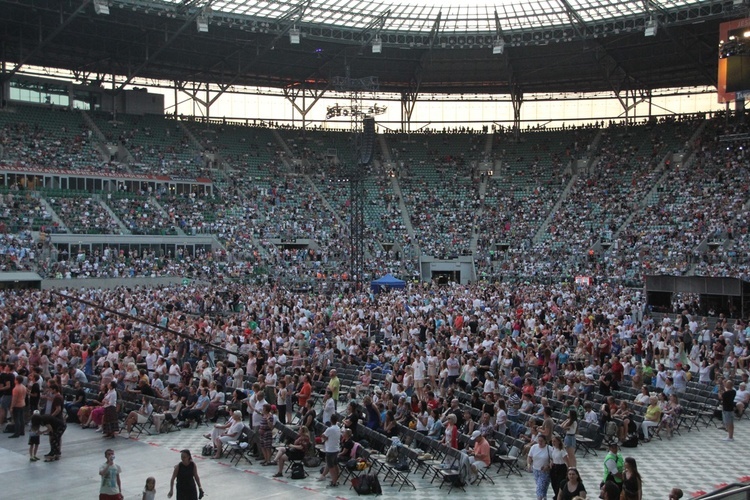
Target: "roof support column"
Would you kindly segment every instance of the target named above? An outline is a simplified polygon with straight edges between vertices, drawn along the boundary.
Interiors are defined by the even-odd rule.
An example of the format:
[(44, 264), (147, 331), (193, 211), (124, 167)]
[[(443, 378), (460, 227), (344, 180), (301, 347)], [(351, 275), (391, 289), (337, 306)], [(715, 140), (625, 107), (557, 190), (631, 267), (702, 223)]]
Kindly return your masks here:
[[(302, 126), (303, 134), (306, 130), (306, 116), (318, 102), (328, 90), (328, 86), (322, 89), (312, 89), (307, 87), (303, 82), (301, 85), (291, 85), (284, 87), (283, 92), (286, 99), (291, 103), (293, 107), (302, 117)], [(301, 105), (297, 103), (301, 100)], [(307, 100), (309, 96), (310, 101)]]
[(523, 102), (523, 93), (519, 84), (517, 83), (512, 83), (510, 91), (511, 102), (513, 107), (513, 135), (516, 142), (520, 142), (521, 118), (521, 109)]
[(416, 91), (401, 92), (401, 128), (403, 132), (410, 132), (412, 115), (416, 104), (418, 100), (419, 92)]

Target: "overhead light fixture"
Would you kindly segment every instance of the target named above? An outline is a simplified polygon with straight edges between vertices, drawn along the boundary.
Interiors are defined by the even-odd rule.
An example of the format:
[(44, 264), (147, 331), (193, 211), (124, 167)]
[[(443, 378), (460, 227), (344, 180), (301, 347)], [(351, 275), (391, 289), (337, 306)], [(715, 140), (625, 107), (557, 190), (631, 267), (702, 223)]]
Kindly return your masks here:
[(205, 33), (209, 31), (208, 19), (204, 16), (200, 16), (196, 18), (196, 27), (198, 32)]
[(301, 34), (300, 30), (295, 26), (289, 31), (290, 40), (290, 44), (300, 44), (300, 40)]
[(658, 23), (655, 19), (651, 18), (647, 23), (645, 27), (644, 34), (645, 36), (650, 37), (656, 36), (658, 29)]
[(378, 54), (382, 53), (382, 41), (379, 35), (378, 36), (377, 34), (372, 43), (372, 53), (374, 54)]
[(110, 15), (109, 6), (107, 0), (94, 0), (94, 10), (97, 15)]
[(493, 55), (498, 55), (503, 54), (504, 50), (505, 43), (503, 39), (504, 38), (499, 37), (497, 38), (496, 38), (493, 44)]

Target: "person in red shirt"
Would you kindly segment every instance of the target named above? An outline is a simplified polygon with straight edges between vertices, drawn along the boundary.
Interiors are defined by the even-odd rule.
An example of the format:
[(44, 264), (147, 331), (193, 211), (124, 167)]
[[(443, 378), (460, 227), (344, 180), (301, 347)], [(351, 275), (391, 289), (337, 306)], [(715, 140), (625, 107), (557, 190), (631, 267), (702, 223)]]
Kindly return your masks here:
[(619, 383), (623, 380), (624, 367), (619, 360), (618, 356), (613, 356), (611, 364), (611, 370), (614, 380)]
[(301, 409), (305, 407), (310, 396), (312, 392), (312, 388), (310, 384), (308, 375), (303, 375), (303, 384), (298, 393), (297, 392), (298, 405)]
[(25, 411), (27, 390), (24, 384), (24, 378), (20, 375), (15, 378), (15, 386), (12, 390), (11, 408), (13, 417), (14, 432), (9, 438), (16, 438), (25, 434), (25, 423), (24, 421)]

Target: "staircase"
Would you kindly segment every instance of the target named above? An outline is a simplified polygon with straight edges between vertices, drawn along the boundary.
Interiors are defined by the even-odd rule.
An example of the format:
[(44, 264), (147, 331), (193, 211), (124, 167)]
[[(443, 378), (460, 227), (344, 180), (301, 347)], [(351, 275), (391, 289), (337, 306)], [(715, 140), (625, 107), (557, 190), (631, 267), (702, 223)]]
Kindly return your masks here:
[(271, 131), (278, 144), (280, 145), (288, 158), (293, 158), (294, 156), (292, 151), (286, 142), (281, 136), (276, 129), (271, 129)]
[(488, 158), (489, 158), (493, 148), (494, 138), (494, 133), (489, 133), (487, 134), (483, 153), (487, 159)]
[(69, 228), (65, 224), (45, 198), (41, 196), (38, 196), (38, 200), (48, 214), (50, 214), (52, 221), (59, 225), (57, 226), (66, 232), (70, 232)]
[[(163, 207), (156, 199), (155, 197), (149, 197), (149, 201), (154, 207), (160, 211), (163, 216), (169, 218), (169, 214)], [(176, 232), (180, 236), (187, 236), (185, 232), (177, 225), (175, 225)]]
[(562, 204), (567, 198), (574, 185), (578, 178), (578, 174), (574, 174), (568, 182), (566, 186), (563, 190), (554, 206), (552, 208), (534, 236), (532, 240), (533, 244), (537, 244), (541, 242), (554, 216), (557, 212)]
[(421, 255), (421, 252), (410, 218), (409, 210), (408, 212), (396, 175), (391, 178), (392, 189), (395, 195), (399, 200), (399, 205), (401, 212), (403, 221), (411, 241), (413, 242), (417, 255)]
[(116, 221), (121, 230), (121, 234), (129, 235), (133, 233), (126, 227), (122, 221), (109, 206), (105, 201), (100, 198), (98, 201), (101, 207), (105, 209), (110, 216)]
[(391, 157), (390, 151), (386, 139), (385, 134), (377, 134), (378, 141), (380, 146), (381, 154), (387, 166), (393, 164), (392, 155)]
[[(100, 152), (104, 161), (109, 163), (111, 155), (108, 142), (106, 137), (95, 122), (85, 110), (80, 111), (82, 117), (88, 128), (92, 131), (92, 135), (96, 138), (96, 143), (98, 151)], [(129, 163), (120, 163), (125, 167), (127, 171), (132, 173), (128, 164), (136, 162), (130, 153), (124, 146), (117, 144), (112, 145), (117, 147), (117, 159), (124, 158)]]
[(484, 208), (488, 177), (483, 175), (478, 189), (478, 193), (480, 204), (475, 215), (475, 221), (472, 228), (472, 236), (470, 242), (470, 249), (472, 254), (476, 254), (479, 234), (479, 224), (478, 222), (484, 212)]

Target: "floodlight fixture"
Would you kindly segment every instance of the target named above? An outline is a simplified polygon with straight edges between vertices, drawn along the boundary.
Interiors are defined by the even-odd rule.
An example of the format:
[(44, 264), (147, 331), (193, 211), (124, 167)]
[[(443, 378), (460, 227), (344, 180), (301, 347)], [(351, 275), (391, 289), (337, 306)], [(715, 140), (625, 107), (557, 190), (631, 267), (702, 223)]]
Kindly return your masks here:
[(644, 35), (648, 37), (652, 37), (656, 36), (658, 29), (658, 23), (656, 19), (652, 18), (646, 23), (646, 24), (644, 32)]
[(290, 41), (291, 44), (300, 44), (301, 32), (295, 25), (294, 27), (290, 29), (289, 33)]
[(208, 18), (205, 16), (200, 16), (196, 18), (196, 27), (198, 32), (202, 33), (206, 33), (209, 31)]
[(374, 54), (378, 54), (382, 53), (382, 40), (378, 34), (373, 40), (372, 45), (372, 53)]
[(94, 0), (93, 5), (94, 3), (94, 10), (97, 15), (110, 15), (109, 5), (107, 0)]
[(494, 40), (493, 47), (493, 55), (499, 55), (503, 54), (504, 50), (505, 43), (502, 37), (498, 37)]

